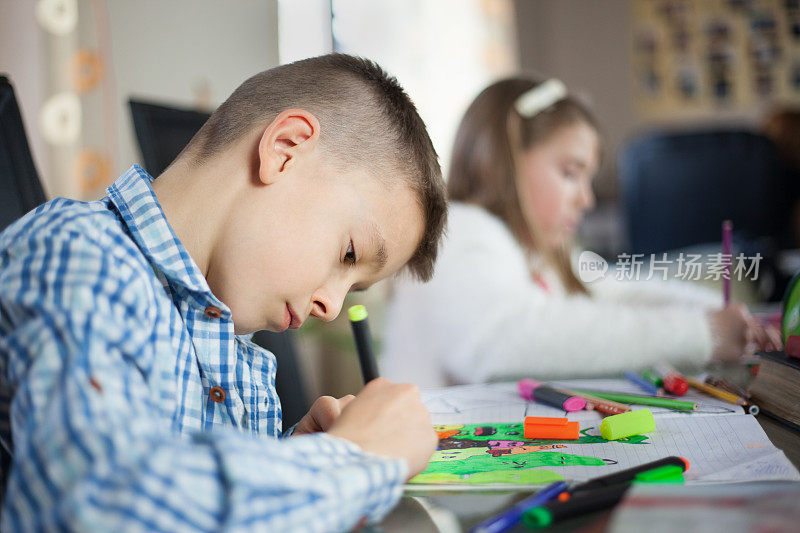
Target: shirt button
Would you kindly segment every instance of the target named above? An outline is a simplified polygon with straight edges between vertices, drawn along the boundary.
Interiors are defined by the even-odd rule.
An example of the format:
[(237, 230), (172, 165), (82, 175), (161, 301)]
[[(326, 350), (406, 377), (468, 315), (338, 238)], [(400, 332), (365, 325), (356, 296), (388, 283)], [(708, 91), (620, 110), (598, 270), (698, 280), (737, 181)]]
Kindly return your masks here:
[(211, 318), (216, 319), (221, 317), (221, 312), (219, 308), (213, 306), (209, 306), (205, 308), (204, 312), (207, 317)]
[(209, 394), (212, 400), (218, 403), (221, 403), (225, 401), (226, 395), (225, 391), (222, 387), (216, 386), (211, 388)]

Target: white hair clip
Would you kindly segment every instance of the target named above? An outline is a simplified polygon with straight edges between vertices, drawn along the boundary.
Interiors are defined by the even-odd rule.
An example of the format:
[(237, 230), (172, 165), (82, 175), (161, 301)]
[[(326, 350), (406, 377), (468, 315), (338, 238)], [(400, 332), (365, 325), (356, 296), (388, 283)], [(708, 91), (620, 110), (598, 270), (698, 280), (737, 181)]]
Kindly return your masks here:
[(567, 88), (560, 80), (552, 78), (522, 94), (515, 102), (515, 107), (521, 116), (529, 119), (567, 96)]

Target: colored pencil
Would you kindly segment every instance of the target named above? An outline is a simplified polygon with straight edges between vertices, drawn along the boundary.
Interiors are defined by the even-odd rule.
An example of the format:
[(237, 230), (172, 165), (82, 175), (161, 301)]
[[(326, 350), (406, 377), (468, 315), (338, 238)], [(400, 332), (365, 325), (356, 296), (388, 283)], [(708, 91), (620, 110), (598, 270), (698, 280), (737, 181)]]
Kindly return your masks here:
[(624, 402), (632, 404), (660, 407), (676, 410), (687, 411), (694, 411), (698, 410), (698, 404), (690, 401), (676, 400), (668, 398), (664, 398), (648, 396), (630, 395), (631, 394), (609, 392), (577, 389), (572, 390), (580, 394), (588, 394), (596, 397), (619, 402)]
[(732, 404), (739, 405), (746, 408), (749, 414), (758, 414), (760, 410), (757, 405), (749, 403), (747, 400), (729, 392), (709, 384), (701, 382), (695, 379), (689, 377), (685, 377), (690, 386), (713, 397), (727, 402)]
[(747, 391), (724, 378), (718, 378), (708, 375), (705, 380), (705, 383), (719, 388), (729, 392), (745, 399), (749, 401), (750, 395)]
[(570, 389), (560, 389), (567, 393), (581, 397), (589, 403), (593, 404), (593, 409), (599, 412), (610, 415), (620, 414), (631, 411), (631, 407), (626, 404), (613, 401)]

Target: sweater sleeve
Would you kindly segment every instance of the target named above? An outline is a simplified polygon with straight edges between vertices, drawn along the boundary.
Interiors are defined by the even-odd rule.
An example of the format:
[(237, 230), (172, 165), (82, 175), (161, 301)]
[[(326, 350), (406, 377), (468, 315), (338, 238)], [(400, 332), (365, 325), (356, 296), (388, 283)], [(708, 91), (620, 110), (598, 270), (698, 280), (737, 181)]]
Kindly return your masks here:
[[(553, 298), (531, 280), (523, 253), (512, 237), (499, 222), (491, 220), (481, 228), (454, 227), (440, 259), (435, 278), (427, 285), (416, 285), (397, 297), (415, 308), (403, 318), (403, 304), (394, 306), (395, 318), (411, 327), (431, 357), (437, 360), (451, 383), (479, 382), (513, 376), (555, 377), (610, 373), (644, 366), (656, 360), (668, 360), (675, 364), (704, 363), (709, 359), (713, 345), (704, 310), (674, 306), (642, 306), (577, 296)], [(403, 337), (395, 332), (394, 339)], [(389, 352), (399, 351), (390, 347)]]
[(628, 281), (617, 280), (611, 272), (606, 278), (587, 284), (592, 297), (600, 301), (652, 306), (670, 305), (700, 307), (706, 310), (721, 308), (723, 302), (721, 293), (703, 285), (686, 281), (657, 279)]

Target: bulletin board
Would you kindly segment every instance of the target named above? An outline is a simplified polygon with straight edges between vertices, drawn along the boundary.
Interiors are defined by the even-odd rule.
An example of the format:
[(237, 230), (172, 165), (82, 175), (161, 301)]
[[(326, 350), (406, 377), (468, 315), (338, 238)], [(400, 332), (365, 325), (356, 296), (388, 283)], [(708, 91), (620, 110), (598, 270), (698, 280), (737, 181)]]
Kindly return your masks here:
[(638, 112), (645, 117), (662, 117), (724, 109), (736, 111), (751, 109), (765, 102), (800, 104), (800, 0), (632, 0), (633, 16), (632, 52), (631, 56), (635, 99)]

